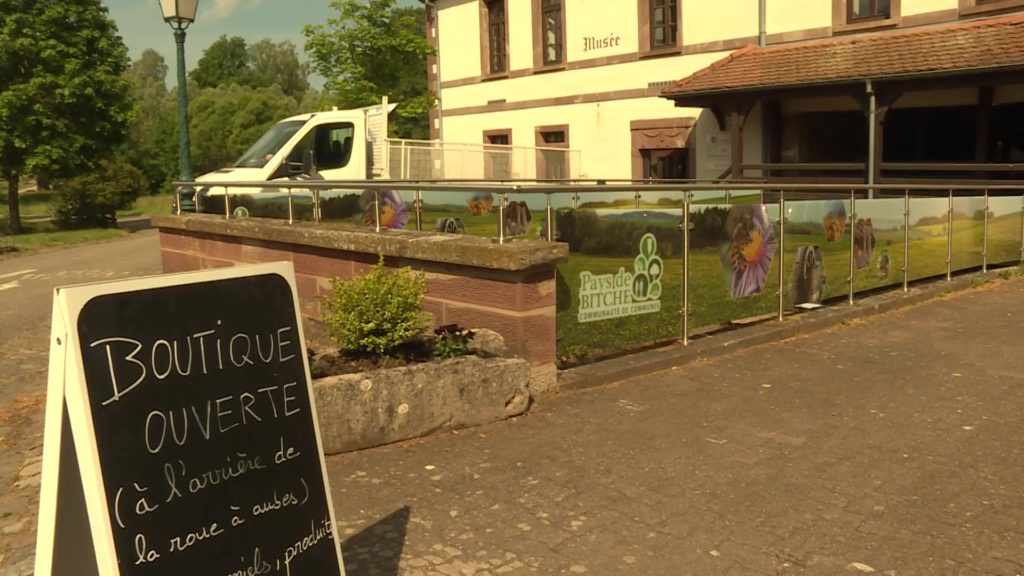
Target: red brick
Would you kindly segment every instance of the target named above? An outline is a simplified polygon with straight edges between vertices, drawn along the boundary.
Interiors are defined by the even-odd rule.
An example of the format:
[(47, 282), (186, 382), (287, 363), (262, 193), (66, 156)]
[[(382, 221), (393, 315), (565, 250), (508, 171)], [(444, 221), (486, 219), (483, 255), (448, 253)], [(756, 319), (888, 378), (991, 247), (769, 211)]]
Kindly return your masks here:
[(214, 258), (209, 258), (205, 257), (201, 257), (202, 265), (203, 269), (222, 268), (235, 266), (239, 263), (229, 260), (225, 260)]
[(161, 254), (162, 268), (164, 273), (172, 273), (201, 270), (201, 259), (196, 255), (170, 251), (166, 250), (161, 250)]
[(243, 252), (241, 244), (236, 241), (232, 242), (232, 238), (198, 238), (196, 248), (202, 256), (237, 262), (242, 262)]
[(433, 327), (438, 327), (449, 323), (446, 320), (445, 303), (440, 301), (433, 300), (429, 298), (425, 298), (422, 305), (423, 310), (431, 314), (433, 322)]
[(259, 245), (247, 245), (242, 245), (242, 260), (246, 263), (262, 263), (282, 261), (292, 261), (292, 252), (276, 247), (270, 247)]
[(557, 359), (556, 326), (555, 308), (551, 307), (549, 313), (537, 314), (532, 314), (524, 317), (522, 327), (525, 353), (524, 351), (523, 356), (529, 359), (532, 364), (540, 364), (555, 363)]
[(296, 281), (296, 287), (299, 300), (301, 313), (306, 316), (317, 317), (319, 314), (319, 306), (318, 297), (320, 293), (319, 284), (319, 279), (310, 275), (296, 273), (295, 277)]
[(165, 230), (161, 230), (159, 234), (159, 242), (161, 250), (170, 250), (180, 252), (193, 252), (197, 250), (198, 243), (196, 238), (190, 235), (179, 233), (175, 231)]
[(349, 254), (342, 252), (337, 252), (333, 257), (329, 251), (317, 252), (294, 252), (293, 259), (296, 273), (306, 274), (323, 278), (336, 278), (347, 279), (353, 276), (353, 262), (345, 256)]

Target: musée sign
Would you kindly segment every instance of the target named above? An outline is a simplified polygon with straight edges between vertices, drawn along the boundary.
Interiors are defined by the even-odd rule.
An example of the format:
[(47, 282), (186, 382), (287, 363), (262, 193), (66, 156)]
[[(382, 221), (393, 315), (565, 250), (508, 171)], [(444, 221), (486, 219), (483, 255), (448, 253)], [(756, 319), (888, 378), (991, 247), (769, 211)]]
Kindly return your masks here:
[(160, 575), (205, 574), (229, 576), (282, 575), (344, 575), (325, 470), (290, 264), (269, 264), (57, 289), (55, 293), (36, 569), (36, 575)]

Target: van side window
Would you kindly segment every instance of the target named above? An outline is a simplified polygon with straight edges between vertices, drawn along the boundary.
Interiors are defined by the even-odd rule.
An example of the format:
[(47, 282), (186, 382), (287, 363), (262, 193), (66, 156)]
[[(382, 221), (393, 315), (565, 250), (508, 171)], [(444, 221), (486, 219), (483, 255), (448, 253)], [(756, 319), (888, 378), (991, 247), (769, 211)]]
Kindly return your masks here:
[(348, 164), (351, 155), (354, 131), (354, 125), (350, 123), (337, 123), (317, 127), (313, 144), (316, 157), (316, 162), (318, 170), (326, 170), (342, 168)]

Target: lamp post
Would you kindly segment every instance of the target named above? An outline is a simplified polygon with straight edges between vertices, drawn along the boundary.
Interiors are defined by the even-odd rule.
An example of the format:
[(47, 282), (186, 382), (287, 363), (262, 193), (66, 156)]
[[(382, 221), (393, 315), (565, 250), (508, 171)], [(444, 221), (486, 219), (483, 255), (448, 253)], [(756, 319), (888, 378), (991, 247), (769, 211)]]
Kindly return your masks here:
[[(174, 31), (177, 53), (177, 97), (179, 148), (179, 180), (184, 182), (193, 180), (190, 163), (190, 144), (188, 124), (185, 60), (184, 54), (185, 30), (195, 19), (198, 4), (198, 0), (159, 0), (160, 7), (165, 21), (169, 24)], [(189, 190), (178, 190), (176, 206), (181, 212), (183, 195), (193, 211), (195, 206)]]

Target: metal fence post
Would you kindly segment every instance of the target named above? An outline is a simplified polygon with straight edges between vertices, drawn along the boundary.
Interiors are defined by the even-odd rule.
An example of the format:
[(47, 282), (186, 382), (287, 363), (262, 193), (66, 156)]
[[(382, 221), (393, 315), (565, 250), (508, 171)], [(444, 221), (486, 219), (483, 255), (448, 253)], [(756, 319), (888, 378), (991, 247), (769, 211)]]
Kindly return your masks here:
[(952, 242), (953, 220), (953, 192), (950, 188), (948, 195), (947, 224), (947, 240), (946, 277), (947, 281), (952, 281)]
[(855, 268), (855, 236), (854, 236), (856, 224), (856, 200), (855, 191), (851, 189), (850, 194), (851, 203), (850, 222), (850, 248), (849, 253), (848, 302), (851, 306), (854, 302), (855, 280), (856, 275)]
[(225, 187), (224, 201), (225, 209), (225, 219), (231, 219), (230, 199), (230, 195), (229, 191), (227, 187)]
[(989, 194), (987, 188), (984, 193), (984, 209), (983, 232), (983, 250), (982, 254), (983, 258), (982, 270), (984, 274), (988, 272), (989, 220), (988, 214), (989, 212)]
[(634, 200), (635, 208), (638, 209), (641, 207), (641, 194), (639, 190), (634, 191)]
[(546, 235), (546, 240), (550, 242), (554, 241), (554, 223), (552, 201), (551, 194), (547, 192), (546, 197), (545, 217)]
[(910, 203), (909, 188), (905, 191), (904, 214), (904, 231), (903, 278), (903, 291), (908, 293), (909, 269), (909, 237)]
[(320, 192), (318, 188), (312, 188), (313, 202), (313, 207), (312, 205), (314, 221), (316, 223), (320, 223), (322, 218), (320, 207)]
[(779, 268), (778, 276), (779, 280), (778, 295), (778, 321), (784, 320), (784, 297), (785, 237), (786, 211), (785, 204), (784, 191), (780, 190), (779, 203), (780, 218), (779, 219)]
[(287, 190), (288, 220), (289, 224), (294, 224), (294, 205), (292, 188), (288, 187)]
[(578, 210), (579, 208), (579, 193), (576, 191), (574, 191), (572, 197), (572, 202), (573, 210)]
[(374, 204), (375, 208), (374, 212), (375, 220), (375, 232), (379, 233), (381, 230), (381, 220), (380, 193), (379, 189), (374, 189), (374, 194), (375, 200)]
[(682, 237), (683, 247), (682, 306), (682, 340), (684, 347), (689, 344), (689, 287), (689, 264), (690, 242), (690, 208), (692, 192), (684, 191)]
[(499, 196), (500, 196), (498, 217), (499, 220), (498, 225), (498, 236), (499, 244), (505, 244), (505, 216), (507, 205), (507, 192), (502, 191)]
[(414, 195), (415, 223), (417, 231), (423, 231), (422, 222), (422, 195), (420, 190), (415, 190)]

